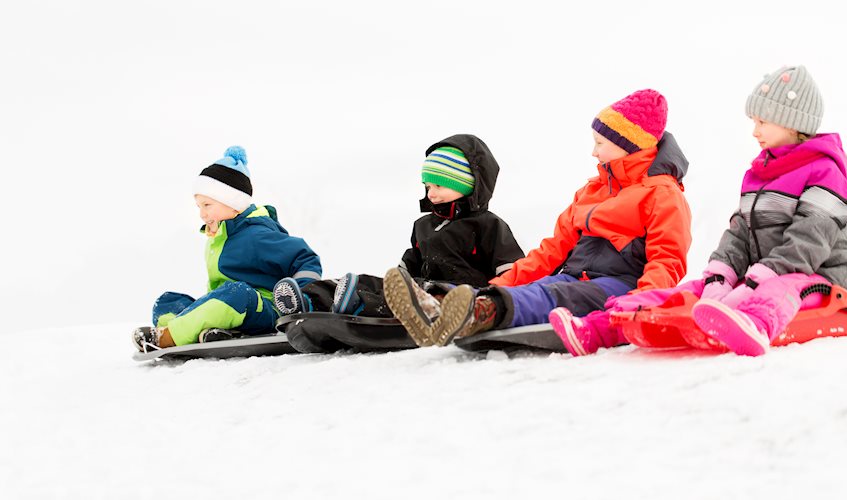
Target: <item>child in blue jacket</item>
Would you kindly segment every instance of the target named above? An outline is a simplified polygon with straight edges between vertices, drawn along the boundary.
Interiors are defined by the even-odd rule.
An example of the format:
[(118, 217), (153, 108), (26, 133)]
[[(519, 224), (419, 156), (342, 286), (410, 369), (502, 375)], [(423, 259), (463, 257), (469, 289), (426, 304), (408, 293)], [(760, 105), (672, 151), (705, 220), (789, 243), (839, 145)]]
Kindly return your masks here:
[(144, 351), (205, 341), (205, 334), (212, 329), (236, 330), (245, 334), (259, 334), (274, 331), (279, 312), (275, 307), (271, 291), (278, 280), (289, 276), (302, 286), (320, 278), (322, 269), (318, 256), (303, 239), (291, 236), (278, 222), (275, 209), (270, 206), (257, 206), (252, 203), (252, 188), (245, 150), (237, 145), (227, 149), (223, 158), (203, 170), (194, 185), (195, 200), (204, 224), (200, 230), (208, 237), (205, 254), (208, 273), (208, 293), (197, 300), (182, 293), (166, 292), (158, 298), (153, 307), (153, 328), (143, 327), (134, 331), (132, 337), (137, 349)]

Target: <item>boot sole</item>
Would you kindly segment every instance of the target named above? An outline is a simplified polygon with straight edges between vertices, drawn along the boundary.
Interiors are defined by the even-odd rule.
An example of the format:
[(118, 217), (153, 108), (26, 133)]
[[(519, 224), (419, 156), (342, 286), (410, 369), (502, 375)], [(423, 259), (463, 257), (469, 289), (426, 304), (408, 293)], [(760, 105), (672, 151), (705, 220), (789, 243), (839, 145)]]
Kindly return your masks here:
[(426, 315), (415, 299), (412, 285), (407, 281), (412, 278), (398, 268), (392, 268), (386, 274), (383, 281), (385, 300), (395, 317), (399, 320), (415, 343), (420, 347), (425, 347), (433, 345), (432, 338), (432, 327)]
[(752, 332), (746, 327), (751, 325), (734, 310), (722, 303), (708, 299), (702, 299), (693, 306), (692, 316), (698, 326), (707, 336), (719, 342), (738, 355), (757, 356), (767, 353), (770, 344), (765, 335), (757, 331)]
[(585, 356), (587, 353), (577, 338), (571, 322), (572, 316), (569, 312), (565, 312), (557, 308), (549, 313), (549, 320), (555, 332), (559, 336), (567, 350), (574, 356)]
[(281, 297), (287, 297), (287, 294), (282, 294), (283, 283), (283, 279), (275, 285), (273, 291), (273, 302), (279, 312), (284, 315), (296, 314), (305, 310), (304, 298), (296, 282), (292, 279), (285, 279), (285, 281), (293, 289), (293, 296), (295, 301), (299, 307), (290, 308), (282, 301)]
[(473, 289), (467, 285), (462, 285), (451, 290), (444, 298), (442, 305), (442, 313), (433, 326), (433, 337), (435, 345), (440, 346), (444, 346), (450, 343), (457, 334), (467, 325), (468, 321), (472, 319), (475, 297), (476, 295)]

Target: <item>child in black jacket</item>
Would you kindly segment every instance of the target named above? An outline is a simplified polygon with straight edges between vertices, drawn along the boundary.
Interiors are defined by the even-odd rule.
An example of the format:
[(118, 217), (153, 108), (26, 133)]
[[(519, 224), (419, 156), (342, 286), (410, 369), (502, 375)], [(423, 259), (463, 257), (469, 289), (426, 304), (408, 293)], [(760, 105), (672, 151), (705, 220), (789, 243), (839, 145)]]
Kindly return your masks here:
[[(455, 284), (468, 284), (475, 287), (487, 286), (489, 280), (510, 269), (514, 261), (525, 256), (508, 225), (496, 215), (488, 211), (488, 203), (492, 196), (499, 170), (499, 166), (486, 144), (474, 135), (458, 134), (435, 143), (427, 149), (421, 178), (426, 187), (426, 197), (420, 201), (422, 212), (430, 212), (415, 221), (411, 241), (412, 246), (403, 255), (400, 266), (426, 290), (441, 296)], [(316, 281), (300, 289), (294, 280), (282, 279), (274, 288), (275, 303), (283, 315), (307, 311), (331, 311), (336, 313), (378, 317), (393, 317), (384, 300), (382, 277), (349, 273), (340, 279)], [(429, 303), (433, 316), (438, 314), (438, 304)]]

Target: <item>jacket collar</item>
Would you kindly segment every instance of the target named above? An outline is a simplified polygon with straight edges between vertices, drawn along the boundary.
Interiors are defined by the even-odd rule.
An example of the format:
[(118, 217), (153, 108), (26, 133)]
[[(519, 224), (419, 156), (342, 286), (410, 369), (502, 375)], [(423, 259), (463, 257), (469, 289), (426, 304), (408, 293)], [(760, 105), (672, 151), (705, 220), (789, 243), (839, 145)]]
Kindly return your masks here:
[[(221, 221), (221, 225), (225, 225), (227, 234), (232, 234), (238, 230), (243, 224), (246, 219), (256, 216), (266, 215), (266, 213), (261, 213), (257, 212), (257, 208), (253, 203), (246, 209), (234, 218), (225, 221)], [(200, 231), (205, 234), (206, 226), (205, 224), (201, 226)]]
[(845, 156), (839, 138), (836, 134), (820, 134), (800, 144), (791, 144), (763, 150), (751, 163), (751, 171), (760, 178), (770, 180), (822, 158), (830, 158), (844, 171)]
[(462, 218), (467, 216), (471, 213), (469, 200), (466, 196), (452, 202), (438, 204), (434, 204), (426, 197), (420, 200), (420, 204), (421, 212), (430, 212), (437, 217), (448, 220), (453, 220)]
[(601, 182), (609, 185), (610, 192), (614, 187), (619, 190), (638, 182), (647, 175), (648, 169), (657, 155), (657, 149), (653, 147), (636, 152), (619, 159), (604, 163), (598, 163), (597, 167)]

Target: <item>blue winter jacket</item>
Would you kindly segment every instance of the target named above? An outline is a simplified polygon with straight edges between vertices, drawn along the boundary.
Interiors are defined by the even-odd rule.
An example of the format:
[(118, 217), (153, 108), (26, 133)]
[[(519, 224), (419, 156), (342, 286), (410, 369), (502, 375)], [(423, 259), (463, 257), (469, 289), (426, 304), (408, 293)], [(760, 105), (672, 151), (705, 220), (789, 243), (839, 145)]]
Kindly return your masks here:
[[(259, 206), (252, 205), (234, 219), (221, 222), (216, 236), (209, 238), (206, 248), (206, 262), (209, 279), (208, 287), (210, 291), (228, 281), (244, 281), (266, 298), (272, 298), (272, 290), (277, 281), (286, 277), (294, 277), (301, 286), (321, 277), (322, 270), (319, 257), (303, 239), (291, 236), (278, 222), (275, 209), (270, 206)], [(205, 225), (201, 230), (205, 232)]]

